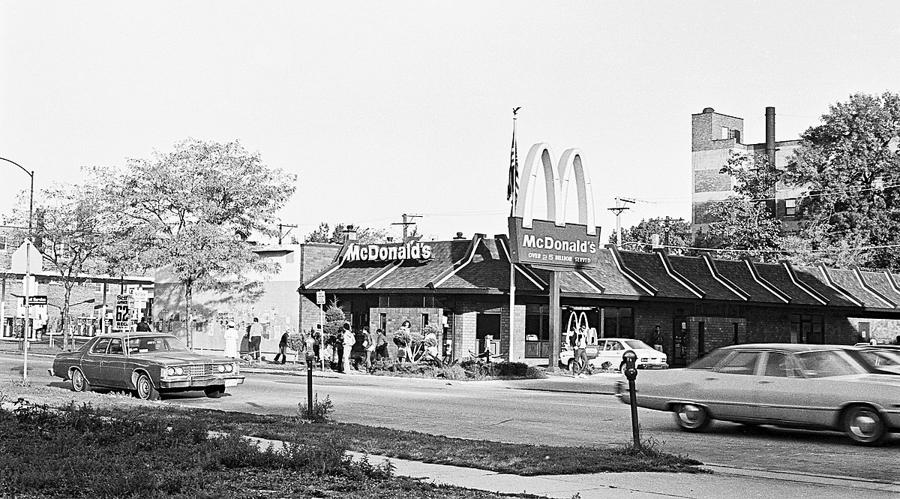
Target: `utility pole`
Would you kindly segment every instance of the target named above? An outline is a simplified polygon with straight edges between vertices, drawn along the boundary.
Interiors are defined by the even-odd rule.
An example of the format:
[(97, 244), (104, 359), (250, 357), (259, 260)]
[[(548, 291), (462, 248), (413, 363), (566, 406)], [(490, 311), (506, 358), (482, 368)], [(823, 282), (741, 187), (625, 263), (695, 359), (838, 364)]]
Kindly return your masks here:
[(613, 211), (615, 213), (616, 219), (617, 246), (622, 247), (623, 240), (622, 231), (620, 220), (620, 216), (623, 211), (630, 209), (626, 204), (634, 204), (636, 200), (629, 198), (625, 198), (615, 197), (616, 206), (608, 208), (609, 211)]
[[(286, 224), (278, 223), (278, 244), (281, 245), (283, 241), (284, 236), (287, 236), (291, 231), (291, 229), (299, 227), (295, 224)], [(283, 232), (284, 227), (285, 228), (289, 229), (285, 232)]]
[(422, 218), (422, 215), (416, 214), (408, 214), (404, 213), (402, 216), (402, 222), (395, 222), (390, 225), (403, 225), (403, 243), (406, 243), (408, 239), (408, 227), (411, 225), (415, 225), (415, 222), (411, 219), (418, 218)]

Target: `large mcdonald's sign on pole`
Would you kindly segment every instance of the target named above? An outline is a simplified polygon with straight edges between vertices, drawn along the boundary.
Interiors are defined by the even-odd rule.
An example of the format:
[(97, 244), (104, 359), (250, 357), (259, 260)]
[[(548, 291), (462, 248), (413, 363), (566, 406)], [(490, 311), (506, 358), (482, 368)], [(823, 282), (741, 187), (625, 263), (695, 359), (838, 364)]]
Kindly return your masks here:
[[(560, 158), (558, 165), (553, 164), (548, 144), (538, 143), (531, 147), (523, 167), (521, 187), (514, 214), (508, 220), (512, 257), (515, 262), (566, 269), (589, 268), (598, 265), (597, 253), (601, 250), (600, 229), (594, 226), (594, 206), (590, 180), (582, 164), (581, 154), (578, 149), (567, 149)], [(540, 166), (542, 170), (547, 201), (546, 219), (533, 219), (534, 193)], [(574, 177), (578, 199), (578, 223), (566, 223), (566, 211), (570, 180)]]

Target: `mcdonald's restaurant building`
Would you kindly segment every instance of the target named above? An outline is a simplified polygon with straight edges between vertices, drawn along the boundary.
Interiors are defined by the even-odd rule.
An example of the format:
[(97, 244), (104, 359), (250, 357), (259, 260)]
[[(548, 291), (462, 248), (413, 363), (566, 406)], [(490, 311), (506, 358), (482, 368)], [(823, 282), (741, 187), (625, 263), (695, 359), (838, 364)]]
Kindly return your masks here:
[[(555, 331), (565, 331), (571, 324), (585, 322), (596, 331), (596, 337), (623, 337), (640, 339), (663, 348), (673, 366), (684, 365), (717, 347), (752, 342), (823, 343), (853, 344), (871, 321), (900, 318), (900, 276), (885, 272), (792, 266), (788, 263), (764, 263), (669, 255), (664, 250), (651, 253), (620, 251), (612, 245), (597, 247), (590, 266), (557, 271), (539, 264), (524, 263), (508, 236), (475, 234), (472, 238), (393, 245), (359, 245), (347, 242), (327, 265), (300, 285), (300, 326), (307, 331), (321, 320), (315, 292), (325, 291), (328, 302), (336, 299), (354, 328), (384, 329), (390, 338), (405, 319), (410, 321), (414, 332), (429, 324), (442, 325), (444, 354), (457, 359), (488, 350), (504, 359), (545, 366), (550, 359), (551, 319), (557, 322)], [(514, 305), (510, 322), (510, 273), (514, 268)], [(553, 279), (558, 289), (558, 307), (553, 307)], [(537, 252), (530, 256), (547, 257)]]
[[(505, 359), (546, 365), (555, 356), (551, 351), (571, 324), (584, 324), (593, 331), (592, 338), (619, 337), (640, 339), (651, 345), (661, 345), (671, 365), (681, 366), (720, 346), (751, 342), (820, 343), (850, 344), (870, 334), (873, 322), (896, 324), (900, 316), (900, 277), (890, 273), (816, 267), (798, 267), (785, 263), (762, 263), (670, 255), (663, 251), (648, 253), (622, 251), (600, 243), (600, 231), (594, 224), (591, 182), (578, 149), (565, 150), (555, 165), (546, 143), (531, 146), (520, 174), (515, 160), (516, 178), (522, 178), (521, 190), (513, 188), (513, 215), (509, 219), (509, 235), (486, 236), (476, 233), (472, 239), (381, 245), (344, 244), (331, 263), (300, 286), (300, 323), (307, 330), (320, 320), (315, 291), (325, 291), (329, 301), (336, 298), (355, 328), (384, 329), (390, 337), (406, 319), (415, 331), (437, 322), (442, 325), (444, 354), (458, 359), (487, 350)], [(546, 220), (535, 219), (530, 211), (541, 171), (547, 202)], [(570, 183), (575, 183), (578, 197), (578, 223), (569, 223), (564, 219)]]

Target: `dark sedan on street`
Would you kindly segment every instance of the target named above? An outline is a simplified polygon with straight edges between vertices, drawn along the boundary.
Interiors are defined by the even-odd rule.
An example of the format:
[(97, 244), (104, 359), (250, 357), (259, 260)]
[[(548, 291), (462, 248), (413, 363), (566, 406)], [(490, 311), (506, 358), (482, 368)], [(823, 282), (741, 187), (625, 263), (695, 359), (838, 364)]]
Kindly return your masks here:
[(239, 374), (239, 364), (235, 359), (224, 357), (210, 357), (197, 354), (190, 350), (175, 336), (153, 333), (116, 333), (93, 337), (76, 351), (57, 353), (50, 370), (50, 375), (71, 381), (72, 389), (77, 392), (88, 391), (95, 388), (132, 390), (140, 399), (151, 400), (159, 399), (159, 393), (201, 390), (209, 397), (218, 398), (225, 393), (226, 388), (243, 383), (244, 377)]

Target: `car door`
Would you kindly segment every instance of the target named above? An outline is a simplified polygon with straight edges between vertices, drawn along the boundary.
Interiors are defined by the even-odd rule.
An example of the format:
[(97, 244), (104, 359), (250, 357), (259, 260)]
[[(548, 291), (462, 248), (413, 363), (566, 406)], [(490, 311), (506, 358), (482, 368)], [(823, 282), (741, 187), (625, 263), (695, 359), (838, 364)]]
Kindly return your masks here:
[(715, 418), (720, 419), (736, 420), (755, 419), (758, 415), (756, 395), (758, 378), (757, 373), (762, 355), (759, 351), (748, 350), (736, 352), (723, 361), (715, 370), (710, 372), (699, 381), (703, 385), (698, 391), (706, 396), (706, 403)]
[(105, 355), (110, 342), (109, 338), (99, 338), (85, 354), (82, 358), (81, 363), (82, 371), (89, 382), (95, 385), (103, 385), (101, 373), (101, 363)]
[(618, 346), (618, 340), (600, 340), (598, 343), (598, 353), (594, 365), (601, 366), (608, 365), (608, 368), (616, 370), (621, 362), (621, 350), (615, 350)]
[(122, 339), (118, 338), (111, 338), (106, 355), (101, 358), (100, 376), (105, 387), (106, 386), (120, 388), (126, 387), (125, 367), (127, 360), (126, 354), (123, 345)]
[(799, 367), (792, 355), (784, 352), (769, 351), (765, 355), (762, 368), (757, 380), (757, 391), (756, 395), (758, 415), (760, 419), (772, 422), (796, 422), (802, 419), (803, 407), (807, 404), (803, 401), (808, 395), (808, 387), (805, 379), (801, 377)]

